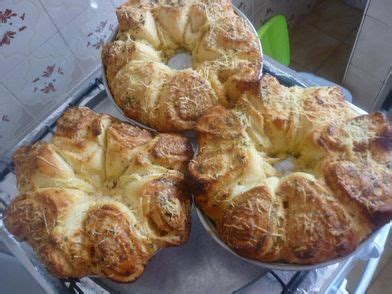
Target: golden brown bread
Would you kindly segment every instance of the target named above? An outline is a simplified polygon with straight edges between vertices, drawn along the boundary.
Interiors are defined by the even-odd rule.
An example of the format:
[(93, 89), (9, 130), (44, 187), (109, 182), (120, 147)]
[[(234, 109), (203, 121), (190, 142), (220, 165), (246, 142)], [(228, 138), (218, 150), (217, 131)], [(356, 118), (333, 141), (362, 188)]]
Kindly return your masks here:
[(221, 106), (212, 107), (199, 121), (196, 127), (200, 147), (197, 156), (189, 163), (189, 170), (197, 185), (196, 203), (213, 222), (220, 237), (236, 252), (242, 256), (266, 262), (284, 262), (302, 264), (315, 264), (349, 254), (374, 231), (392, 219), (392, 129), (384, 114), (378, 113), (358, 116), (352, 111), (338, 88), (314, 88), (284, 87), (274, 78), (268, 75), (262, 78), (260, 87), (261, 95), (244, 94), (234, 109), (228, 110)]
[(59, 119), (56, 132), (51, 143), (39, 142), (31, 146), (21, 147), (14, 156), (18, 185), (21, 194), (14, 199), (5, 214), (5, 224), (9, 231), (19, 239), (28, 242), (51, 272), (61, 278), (97, 275), (121, 282), (131, 282), (142, 274), (149, 259), (161, 248), (179, 245), (187, 240), (190, 229), (190, 214), (191, 198), (184, 188), (184, 173), (187, 163), (193, 157), (193, 150), (189, 140), (182, 136), (170, 134), (154, 134), (123, 122), (104, 114), (98, 114), (86, 108), (71, 108)]
[[(153, 3), (141, 0), (126, 2), (116, 10), (119, 21), (119, 31), (115, 40), (105, 45), (102, 52), (102, 59), (105, 67), (108, 84), (115, 101), (128, 117), (134, 119), (160, 131), (178, 131), (193, 130), (198, 119), (211, 107), (216, 105), (233, 106), (245, 90), (257, 91), (262, 67), (262, 60), (258, 39), (244, 19), (236, 15), (229, 0), (160, 0)], [(181, 70), (172, 69), (165, 64), (173, 55), (183, 49), (192, 54), (192, 68)]]

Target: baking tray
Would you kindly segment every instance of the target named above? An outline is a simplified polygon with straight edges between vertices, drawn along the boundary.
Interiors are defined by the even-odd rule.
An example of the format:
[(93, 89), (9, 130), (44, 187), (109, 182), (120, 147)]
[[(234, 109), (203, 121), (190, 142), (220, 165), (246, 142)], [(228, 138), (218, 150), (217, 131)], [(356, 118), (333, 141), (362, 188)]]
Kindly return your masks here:
[[(266, 265), (239, 257), (230, 250), (222, 250), (221, 242), (207, 224), (203, 222), (204, 216), (194, 209), (192, 217), (192, 229), (189, 241), (182, 246), (163, 250), (156, 255), (148, 265), (142, 277), (132, 284), (120, 284), (104, 279), (92, 278), (97, 285), (103, 285), (105, 289), (111, 293), (125, 292), (162, 293), (225, 293), (230, 292), (243, 293), (242, 289), (265, 276), (269, 271), (271, 264)], [(52, 132), (56, 121), (68, 107), (76, 105), (85, 105), (99, 112), (106, 112), (140, 126), (144, 126), (125, 117), (110, 96), (110, 90), (105, 94), (100, 87), (99, 79), (102, 73), (102, 79), (105, 84), (105, 77), (102, 67), (98, 73), (94, 73), (83, 82), (76, 92), (65, 101), (35, 129), (4, 156), (0, 160), (0, 188), (3, 187), (5, 175), (12, 175), (12, 169), (11, 156), (19, 146), (32, 143), (43, 138), (45, 133)], [(49, 293), (69, 293), (70, 287), (76, 293), (82, 293), (76, 284), (80, 285), (92, 280), (88, 278), (60, 281), (48, 273), (37, 259), (34, 253), (25, 243), (21, 243), (15, 240), (4, 227), (0, 218), (0, 237), (7, 245), (11, 252), (15, 254), (24, 266)], [(275, 62), (265, 56), (263, 71), (277, 77), (280, 82), (287, 86), (299, 86), (306, 87), (316, 85), (303, 79), (295, 72)], [(331, 266), (318, 270), (310, 271), (319, 277), (322, 284), (330, 276), (336, 274), (336, 269), (345, 263), (341, 261), (339, 266)], [(294, 275), (286, 272), (278, 272), (280, 276), (289, 287), (291, 277), (300, 276), (305, 268), (301, 266), (297, 268), (302, 271)], [(10, 179), (9, 184), (12, 188), (7, 194), (16, 195), (15, 179)], [(0, 196), (7, 204), (13, 198), (4, 194), (0, 189)], [(345, 260), (346, 264), (350, 259), (347, 255), (343, 260), (334, 260), (330, 263)], [(99, 287), (92, 292), (106, 293)], [(263, 287), (261, 291), (272, 292), (268, 287)], [(357, 107), (353, 106), (358, 112), (365, 113)], [(243, 15), (240, 11), (236, 11), (239, 15)], [(287, 270), (286, 266), (279, 269)], [(366, 243), (371, 242), (371, 236)], [(295, 281), (300, 283), (303, 279)]]
[[(226, 250), (238, 257), (251, 263), (262, 267), (276, 270), (297, 271), (311, 270), (337, 263), (354, 255), (372, 242), (379, 231), (374, 232), (371, 236), (361, 243), (357, 249), (349, 255), (325, 262), (312, 265), (301, 265), (282, 263), (266, 263), (242, 257), (229, 248), (219, 237), (211, 221), (204, 214), (200, 209), (196, 208), (197, 214), (202, 224), (212, 238)], [(315, 85), (307, 80), (298, 77), (295, 72), (283, 66), (267, 57), (264, 57), (264, 61), (263, 72), (274, 76), (285, 86), (294, 86), (307, 87)], [(139, 122), (129, 118), (124, 114), (122, 110), (117, 104), (111, 93), (106, 77), (104, 64), (102, 62), (102, 72), (103, 82), (108, 96), (116, 109), (121, 113), (123, 118), (135, 125), (155, 132), (155, 130)], [(235, 12), (245, 20), (256, 36), (258, 36), (257, 32), (250, 20), (238, 8), (234, 7)], [(350, 103), (353, 110), (359, 114), (366, 114), (366, 112)], [(118, 33), (116, 28), (109, 37), (107, 41), (113, 41)], [(182, 65), (181, 60), (179, 64), (176, 65), (180, 68), (188, 61), (184, 60)], [(262, 53), (262, 46), (259, 40), (260, 53)], [(193, 145), (197, 147), (197, 143), (193, 140)], [(189, 135), (193, 138), (195, 136)]]
[[(119, 284), (103, 279), (93, 278), (94, 283), (102, 286), (111, 293), (140, 293), (201, 293), (205, 292), (224, 293), (232, 292), (245, 293), (242, 289), (248, 285), (260, 280), (265, 280), (264, 276), (270, 271), (265, 268), (238, 257), (223, 249), (211, 236), (211, 231), (204, 228), (195, 210), (192, 219), (192, 229), (189, 241), (182, 246), (163, 250), (154, 257), (147, 267), (142, 277), (132, 284)], [(89, 80), (84, 83), (79, 91), (65, 101), (32, 132), (10, 151), (11, 154), (21, 145), (31, 144), (37, 141), (49, 137), (54, 128), (56, 121), (68, 107), (76, 105), (91, 107), (94, 111), (109, 113), (119, 118), (122, 117), (108, 97), (95, 76), (91, 76)], [(92, 283), (91, 279), (85, 278), (79, 280), (75, 279), (60, 282), (46, 271), (36, 257), (34, 253), (26, 244), (16, 241), (2, 225), (2, 220), (0, 220), (0, 239), (4, 240), (11, 252), (15, 254), (28, 271), (50, 292), (55, 293), (65, 292), (64, 284), (74, 287), (74, 292), (81, 293), (75, 286), (79, 285), (85, 293), (90, 293), (83, 286), (88, 282)], [(11, 173), (13, 169), (10, 161), (7, 156), (0, 159), (1, 163), (5, 164), (6, 169), (0, 169), (0, 196), (7, 204), (17, 194), (15, 176)], [(278, 77), (281, 83), (306, 86), (311, 85), (305, 80), (300, 79), (296, 73), (266, 58), (264, 70)], [(335, 266), (336, 265), (310, 272), (310, 276), (316, 276), (318, 282), (322, 284), (341, 267)], [(303, 277), (303, 272), (297, 272), (295, 275), (280, 271), (276, 272), (292, 290), (297, 287), (288, 281), (293, 277)], [(271, 292), (270, 286), (263, 285), (262, 291)], [(301, 290), (310, 283), (306, 279), (301, 285)], [(279, 289), (279, 284), (275, 283), (274, 289)], [(302, 282), (302, 278), (295, 281)], [(3, 173), (7, 175), (4, 179)], [(343, 265), (346, 261), (338, 265)], [(312, 279), (312, 284), (316, 280)], [(100, 71), (97, 76), (99, 79)]]
[[(225, 249), (240, 258), (246, 260), (251, 263), (274, 270), (295, 271), (307, 271), (328, 266), (334, 264), (339, 263), (354, 256), (363, 251), (365, 247), (372, 243), (381, 229), (374, 232), (356, 248), (356, 250), (345, 256), (324, 262), (311, 265), (303, 265), (283, 263), (268, 263), (242, 257), (235, 252), (220, 239), (218, 235), (215, 227), (209, 218), (198, 208), (196, 208), (197, 213), (204, 228), (208, 231), (209, 235)], [(283, 66), (267, 57), (264, 64), (264, 72), (274, 76), (283, 84), (287, 86), (298, 86), (302, 87), (317, 86), (308, 80), (299, 78), (294, 71)], [(353, 111), (354, 111), (360, 115), (367, 114), (367, 112), (348, 102)]]

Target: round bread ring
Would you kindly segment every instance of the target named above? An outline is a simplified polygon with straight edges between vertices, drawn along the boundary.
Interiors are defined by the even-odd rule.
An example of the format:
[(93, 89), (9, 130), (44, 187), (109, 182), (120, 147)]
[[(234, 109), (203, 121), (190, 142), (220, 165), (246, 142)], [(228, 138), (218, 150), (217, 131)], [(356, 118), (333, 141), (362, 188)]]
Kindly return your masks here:
[[(392, 219), (392, 127), (383, 113), (375, 113), (358, 116), (344, 100), (343, 93), (337, 88), (314, 87), (304, 88), (283, 86), (273, 77), (265, 75), (260, 83), (261, 95), (244, 94), (239, 100), (236, 107), (232, 111), (219, 106), (212, 107), (199, 121), (196, 127), (199, 145), (199, 152), (189, 165), (189, 171), (195, 182), (197, 189), (195, 200), (201, 221), (210, 233), (223, 247), (249, 261), (270, 268), (285, 270), (307, 270), (338, 262), (356, 250), (362, 250), (375, 236), (375, 232)], [(287, 175), (274, 165), (289, 156), (293, 158), (294, 170)]]
[(15, 237), (30, 244), (48, 270), (59, 278), (78, 278), (94, 275), (107, 278), (120, 282), (132, 282), (140, 276), (151, 257), (159, 250), (166, 247), (180, 245), (187, 241), (190, 232), (191, 210), (191, 196), (184, 187), (184, 179), (187, 163), (193, 156), (192, 144), (186, 137), (174, 134), (156, 134), (120, 121), (108, 115), (96, 113), (87, 108), (76, 108), (69, 108), (57, 122), (56, 132), (50, 143), (41, 141), (29, 146), (22, 146), (16, 153), (14, 157), (16, 176), (20, 193), (7, 208), (4, 215), (5, 226)]
[[(111, 42), (107, 43), (102, 50), (103, 74), (105, 86), (109, 95), (115, 103), (117, 108), (127, 117), (152, 129), (168, 132), (193, 130), (198, 119), (211, 107), (217, 105), (232, 107), (244, 91), (257, 90), (262, 68), (261, 44), (253, 27), (243, 14), (231, 4), (231, 0), (201, 0), (171, 1), (161, 0), (156, 3), (140, 0), (126, 2), (116, 10), (120, 25), (110, 38)], [(192, 54), (193, 69), (175, 70), (165, 65), (170, 57), (183, 49)], [(167, 85), (171, 81), (177, 85), (169, 90)], [(150, 66), (154, 63), (159, 63), (159, 65)]]

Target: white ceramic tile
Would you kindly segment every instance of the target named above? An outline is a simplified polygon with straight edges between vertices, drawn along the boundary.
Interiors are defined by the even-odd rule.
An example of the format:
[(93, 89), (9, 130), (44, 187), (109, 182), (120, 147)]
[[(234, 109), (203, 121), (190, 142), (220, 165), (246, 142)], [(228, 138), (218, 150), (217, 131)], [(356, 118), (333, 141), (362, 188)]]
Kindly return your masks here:
[(390, 67), (392, 63), (392, 28), (385, 24), (369, 17), (366, 17), (358, 38), (353, 57), (351, 62), (364, 71), (371, 71), (373, 75), (381, 81), (385, 79)]
[(391, 0), (371, 0), (367, 13), (370, 16), (389, 25), (390, 26), (392, 26), (392, 4)]
[(16, 144), (22, 136), (26, 134), (35, 124), (33, 119), (25, 110), (22, 106), (4, 86), (5, 85), (0, 84), (0, 158), (4, 152)]
[(370, 71), (364, 71), (352, 64), (350, 64), (344, 80), (343, 82), (343, 86), (348, 89), (351, 93), (353, 97), (353, 103), (363, 109), (369, 112), (373, 105), (378, 94), (382, 86), (382, 82), (370, 74)]
[(100, 0), (40, 0), (42, 4), (43, 4), (49, 15), (59, 30), (66, 26), (74, 19), (84, 12), (89, 7), (93, 7), (97, 6), (97, 2)]
[(77, 59), (79, 64), (84, 72), (88, 75), (90, 73), (100, 65), (101, 50), (103, 45), (108, 39), (117, 25), (117, 19), (115, 13), (115, 9), (109, 0), (100, 0), (96, 8), (89, 8), (84, 13), (79, 16), (69, 25), (64, 29), (59, 31)]
[(13, 68), (47, 40), (56, 32), (56, 29), (46, 13), (39, 0), (0, 0), (0, 75), (3, 75)]
[(68, 92), (82, 80), (83, 74), (75, 58), (61, 37), (59, 33), (57, 33), (36, 51), (26, 60), (9, 73), (2, 82), (8, 89), (25, 107), (37, 121), (41, 119), (64, 99)]

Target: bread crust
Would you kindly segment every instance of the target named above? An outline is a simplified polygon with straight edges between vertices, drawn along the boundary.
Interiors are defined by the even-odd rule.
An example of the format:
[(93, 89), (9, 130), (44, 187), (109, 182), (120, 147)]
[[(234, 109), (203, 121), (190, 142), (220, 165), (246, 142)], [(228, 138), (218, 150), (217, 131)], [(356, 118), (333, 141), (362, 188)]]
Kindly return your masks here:
[[(339, 88), (315, 87), (311, 88), (285, 87), (271, 76), (265, 75), (260, 83), (260, 95), (245, 92), (234, 109), (228, 110), (220, 106), (213, 107), (197, 122), (196, 130), (200, 147), (197, 156), (189, 163), (189, 171), (197, 188), (195, 203), (214, 224), (221, 239), (241, 256), (265, 262), (280, 262), (300, 264), (317, 264), (349, 254), (374, 231), (392, 219), (392, 144), (391, 127), (386, 117), (381, 112), (358, 116), (351, 111)], [(293, 168), (288, 173), (277, 167), (287, 157), (292, 157)]]
[[(102, 52), (102, 60), (105, 67), (107, 81), (115, 101), (127, 116), (160, 131), (168, 132), (193, 130), (198, 119), (210, 108), (217, 105), (232, 107), (244, 91), (252, 91), (257, 92), (262, 68), (262, 58), (257, 37), (243, 18), (235, 14), (230, 0), (202, 0), (170, 1), (162, 0), (152, 3), (145, 1), (130, 1), (117, 8), (117, 16), (119, 20), (119, 32), (115, 40), (105, 45)], [(168, 59), (178, 52), (185, 49), (192, 54), (192, 68), (181, 70), (174, 70), (165, 65)]]
[(180, 245), (188, 239), (190, 230), (190, 219), (191, 199), (189, 193), (184, 187), (184, 175), (187, 163), (193, 156), (193, 149), (188, 139), (179, 135), (169, 134), (156, 134), (122, 122), (108, 115), (95, 113), (87, 108), (70, 108), (58, 121), (56, 132), (51, 143), (39, 142), (31, 146), (22, 146), (14, 156), (18, 186), (21, 194), (14, 199), (6, 210), (4, 219), (7, 229), (19, 239), (28, 242), (51, 273), (61, 278), (80, 277), (88, 275), (97, 275), (121, 282), (132, 282), (141, 275), (150, 258), (161, 248)]

